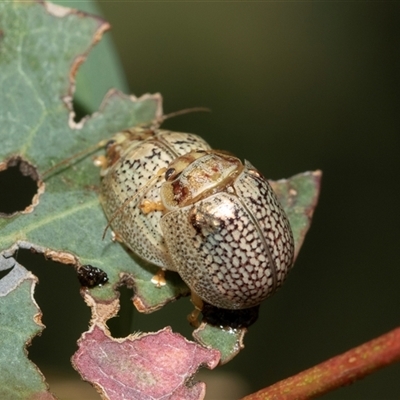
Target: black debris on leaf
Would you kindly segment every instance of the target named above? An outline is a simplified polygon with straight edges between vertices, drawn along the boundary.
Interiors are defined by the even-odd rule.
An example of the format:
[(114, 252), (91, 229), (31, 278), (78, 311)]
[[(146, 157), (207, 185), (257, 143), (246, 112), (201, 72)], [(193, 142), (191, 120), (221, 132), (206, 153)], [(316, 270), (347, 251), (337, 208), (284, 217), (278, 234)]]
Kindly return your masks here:
[(90, 265), (83, 265), (77, 269), (77, 273), (78, 279), (81, 285), (85, 287), (92, 288), (96, 286), (100, 286), (108, 282), (108, 277), (106, 273), (102, 270), (100, 268), (94, 267)]

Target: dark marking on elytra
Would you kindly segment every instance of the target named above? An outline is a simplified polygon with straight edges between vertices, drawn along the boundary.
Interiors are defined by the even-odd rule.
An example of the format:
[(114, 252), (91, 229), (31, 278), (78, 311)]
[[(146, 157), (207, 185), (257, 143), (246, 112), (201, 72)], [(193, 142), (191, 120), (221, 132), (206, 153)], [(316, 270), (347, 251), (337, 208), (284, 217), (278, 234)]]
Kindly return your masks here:
[(189, 189), (185, 186), (181, 184), (182, 183), (178, 181), (174, 181), (173, 183), (172, 181), (172, 186), (174, 195), (174, 199), (176, 200), (178, 204), (185, 200), (189, 194)]

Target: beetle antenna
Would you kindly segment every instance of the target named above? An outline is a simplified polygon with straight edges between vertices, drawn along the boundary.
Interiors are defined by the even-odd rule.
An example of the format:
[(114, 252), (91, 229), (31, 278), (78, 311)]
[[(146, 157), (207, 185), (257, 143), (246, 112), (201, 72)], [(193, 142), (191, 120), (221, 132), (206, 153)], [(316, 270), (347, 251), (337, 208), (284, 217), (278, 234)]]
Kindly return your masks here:
[(194, 112), (211, 112), (211, 109), (206, 107), (191, 107), (193, 108), (188, 108), (177, 111), (164, 115), (161, 116), (153, 120), (153, 125), (159, 126), (160, 125), (167, 119), (169, 119), (178, 116), (183, 115)]
[(72, 161), (88, 155), (103, 147), (107, 144), (107, 140), (102, 140), (104, 141), (101, 141), (95, 145), (88, 148), (69, 157), (54, 165), (45, 171), (43, 174), (44, 179), (48, 178), (50, 173), (62, 166), (68, 164)]
[[(62, 166), (68, 164), (72, 161), (81, 157), (86, 156), (95, 151), (101, 148), (106, 146), (108, 139), (101, 141), (95, 145), (88, 148), (69, 157), (58, 163), (46, 170), (43, 174), (44, 179), (48, 178), (50, 173)], [(186, 114), (194, 112), (211, 112), (210, 108), (202, 107), (194, 107), (180, 110), (169, 114), (163, 115), (157, 118), (152, 121), (151, 126), (159, 126), (167, 119)]]

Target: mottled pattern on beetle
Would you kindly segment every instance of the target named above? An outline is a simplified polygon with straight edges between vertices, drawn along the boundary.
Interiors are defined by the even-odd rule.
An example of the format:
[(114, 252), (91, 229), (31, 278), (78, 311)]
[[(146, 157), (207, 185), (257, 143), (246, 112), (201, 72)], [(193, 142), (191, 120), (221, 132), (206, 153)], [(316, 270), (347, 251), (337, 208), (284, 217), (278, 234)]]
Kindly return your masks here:
[(166, 214), (161, 221), (162, 230), (167, 244), (171, 250), (171, 256), (181, 277), (197, 295), (209, 303), (221, 308), (234, 309), (240, 309), (254, 306), (273, 293), (275, 284), (273, 276), (273, 271), (264, 241), (254, 223), (250, 214), (235, 195), (224, 193), (218, 193), (194, 204)]
[(164, 144), (175, 151), (176, 157), (181, 156), (194, 150), (210, 150), (211, 148), (202, 138), (194, 134), (183, 133), (167, 131), (158, 131), (161, 132), (157, 135), (157, 139), (164, 143)]
[[(168, 167), (169, 163), (177, 157), (193, 149), (209, 149), (208, 144), (201, 138), (192, 134), (178, 133), (161, 130), (154, 131), (138, 129), (135, 136), (135, 130), (124, 131), (126, 142), (119, 140), (114, 149), (110, 147), (109, 152), (115, 156), (115, 150), (119, 149), (119, 156), (112, 166), (103, 171), (102, 176), (101, 196), (102, 204), (108, 219), (115, 217), (111, 223), (111, 227), (121, 241), (135, 253), (144, 259), (156, 265), (170, 269), (174, 269), (167, 252), (160, 227), (161, 211), (154, 211), (144, 214), (139, 206), (146, 200), (160, 205), (160, 187), (164, 180), (164, 172), (155, 179), (160, 170)], [(139, 195), (131, 200), (129, 200), (140, 191)], [(127, 205), (123, 205), (128, 200)]]
[(269, 183), (250, 163), (246, 161), (244, 171), (235, 181), (234, 186), (236, 193), (246, 206), (252, 213), (257, 221), (265, 239), (275, 267), (276, 284), (276, 288), (282, 285), (293, 262), (294, 250), (294, 240), (288, 219)]

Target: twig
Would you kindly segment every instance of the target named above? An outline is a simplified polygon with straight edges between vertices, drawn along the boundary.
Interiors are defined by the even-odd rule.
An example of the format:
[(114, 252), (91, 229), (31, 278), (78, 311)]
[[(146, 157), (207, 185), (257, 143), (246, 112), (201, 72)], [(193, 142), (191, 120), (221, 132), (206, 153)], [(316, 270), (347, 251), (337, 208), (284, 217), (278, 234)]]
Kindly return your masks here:
[(281, 381), (257, 392), (244, 397), (242, 400), (298, 400), (313, 399), (337, 388), (348, 385), (385, 366), (400, 360), (400, 328), (396, 328), (388, 333), (352, 349), (338, 356), (332, 358), (324, 362), (287, 379)]

